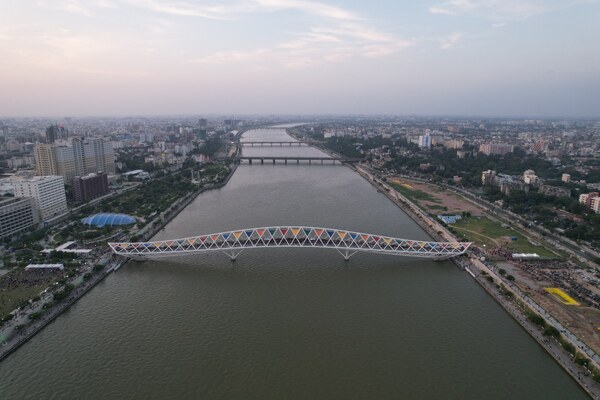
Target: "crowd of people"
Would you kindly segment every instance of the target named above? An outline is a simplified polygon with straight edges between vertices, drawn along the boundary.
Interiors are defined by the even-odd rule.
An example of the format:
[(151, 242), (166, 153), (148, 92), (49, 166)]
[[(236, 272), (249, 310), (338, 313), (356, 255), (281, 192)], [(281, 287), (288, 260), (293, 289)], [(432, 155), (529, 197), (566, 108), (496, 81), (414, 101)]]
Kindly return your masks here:
[(587, 287), (584, 279), (577, 275), (578, 267), (569, 261), (554, 259), (514, 259), (512, 256), (514, 251), (509, 248), (507, 244), (504, 244), (486, 249), (485, 253), (478, 248), (478, 256), (500, 258), (507, 260), (534, 281), (539, 282), (542, 287), (538, 289), (543, 292), (545, 287), (558, 287), (567, 290), (570, 295), (583, 304), (589, 305), (593, 307), (600, 308), (600, 295)]
[(63, 271), (56, 269), (33, 269), (29, 270), (20, 270), (15, 273), (9, 274), (0, 277), (0, 291), (8, 289), (13, 289), (19, 287), (24, 287), (28, 288), (47, 283), (53, 278), (63, 273)]

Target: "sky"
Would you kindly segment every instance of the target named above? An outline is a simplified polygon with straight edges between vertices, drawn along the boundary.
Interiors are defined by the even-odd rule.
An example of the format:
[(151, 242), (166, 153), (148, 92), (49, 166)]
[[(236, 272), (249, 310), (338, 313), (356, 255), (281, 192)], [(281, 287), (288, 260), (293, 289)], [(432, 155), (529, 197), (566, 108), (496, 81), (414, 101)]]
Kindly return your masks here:
[(0, 116), (81, 116), (243, 114), (360, 114), (555, 117), (600, 117), (600, 0), (227, 0), (0, 0)]

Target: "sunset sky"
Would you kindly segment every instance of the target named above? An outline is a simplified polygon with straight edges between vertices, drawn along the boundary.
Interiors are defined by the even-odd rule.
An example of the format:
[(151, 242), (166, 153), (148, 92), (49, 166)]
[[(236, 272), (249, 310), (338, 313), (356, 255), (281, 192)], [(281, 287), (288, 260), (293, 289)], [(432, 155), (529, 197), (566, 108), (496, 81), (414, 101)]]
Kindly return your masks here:
[(0, 116), (157, 115), (188, 114), (384, 114), (600, 117), (600, 3), (595, 0), (390, 0), (362, 1), (244, 0), (207, 1), (113, 0), (1, 0), (0, 5)]

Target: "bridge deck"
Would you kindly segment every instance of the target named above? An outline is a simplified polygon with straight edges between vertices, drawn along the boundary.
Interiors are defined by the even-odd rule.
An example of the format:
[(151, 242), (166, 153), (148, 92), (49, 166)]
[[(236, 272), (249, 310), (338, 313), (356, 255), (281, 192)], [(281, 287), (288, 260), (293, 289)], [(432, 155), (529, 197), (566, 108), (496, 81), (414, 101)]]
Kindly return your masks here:
[(345, 163), (355, 163), (363, 161), (365, 159), (357, 158), (326, 157), (311, 156), (313, 157), (307, 156), (237, 156), (234, 160), (245, 161), (249, 161), (250, 164), (254, 161), (260, 161), (262, 164), (266, 161), (271, 161), (274, 163), (277, 161), (283, 161), (287, 164), (288, 161), (295, 161), (298, 163), (301, 161), (308, 161), (310, 164), (313, 161), (317, 161), (322, 163), (327, 162), (331, 162), (335, 164), (336, 162)]
[(344, 252), (346, 258), (359, 251), (405, 256), (429, 258), (446, 258), (455, 256), (465, 253), (471, 244), (463, 242), (431, 242), (410, 240), (336, 229), (298, 226), (278, 226), (237, 230), (177, 239), (147, 242), (121, 243), (108, 243), (113, 252), (120, 255), (138, 257), (151, 257), (177, 255), (214, 251), (220, 251), (227, 252), (233, 260), (235, 250), (240, 250), (251, 248), (274, 247), (297, 247), (330, 248)]
[(286, 146), (309, 146), (313, 144), (317, 144), (319, 142), (313, 142), (291, 141), (240, 141), (240, 146), (251, 147), (255, 146), (260, 147), (268, 146), (273, 147), (277, 146), (277, 145), (281, 147)]

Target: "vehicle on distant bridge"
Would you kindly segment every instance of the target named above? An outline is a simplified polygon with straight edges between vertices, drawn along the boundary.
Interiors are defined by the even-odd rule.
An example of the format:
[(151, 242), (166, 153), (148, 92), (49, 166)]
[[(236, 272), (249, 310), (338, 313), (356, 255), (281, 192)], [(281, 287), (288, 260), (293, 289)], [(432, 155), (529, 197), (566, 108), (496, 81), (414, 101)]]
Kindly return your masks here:
[(267, 227), (244, 229), (202, 235), (177, 239), (142, 242), (118, 243), (108, 243), (115, 254), (135, 258), (150, 258), (172, 256), (213, 251), (220, 251), (226, 254), (233, 260), (245, 249), (274, 247), (295, 247), (326, 248), (335, 249), (347, 260), (358, 251), (403, 256), (437, 259), (445, 259), (463, 254), (467, 251), (472, 243), (468, 242), (436, 242), (404, 239), (339, 229), (299, 226), (272, 226)]

